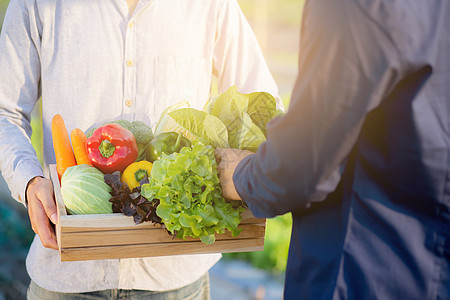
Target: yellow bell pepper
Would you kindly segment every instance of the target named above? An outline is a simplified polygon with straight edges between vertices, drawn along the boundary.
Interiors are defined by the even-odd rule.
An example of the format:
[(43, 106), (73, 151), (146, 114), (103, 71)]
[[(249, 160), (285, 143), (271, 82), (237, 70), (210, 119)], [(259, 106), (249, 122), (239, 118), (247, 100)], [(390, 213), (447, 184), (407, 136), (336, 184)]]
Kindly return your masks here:
[(132, 190), (136, 187), (140, 187), (140, 181), (146, 177), (144, 176), (150, 177), (151, 175), (152, 163), (148, 161), (138, 161), (140, 162), (135, 162), (129, 165), (124, 171), (122, 175), (122, 182), (128, 185), (129, 189)]

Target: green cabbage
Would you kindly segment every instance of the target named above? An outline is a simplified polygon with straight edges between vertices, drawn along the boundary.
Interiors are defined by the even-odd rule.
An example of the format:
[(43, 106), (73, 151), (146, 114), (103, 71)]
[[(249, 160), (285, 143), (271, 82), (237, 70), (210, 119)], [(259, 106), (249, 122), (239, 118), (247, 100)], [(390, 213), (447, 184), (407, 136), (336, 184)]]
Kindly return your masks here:
[(85, 164), (70, 167), (66, 169), (61, 179), (61, 191), (67, 211), (71, 214), (75, 215), (86, 214), (101, 214), (112, 213), (112, 204), (108, 201), (111, 197), (110, 193), (112, 189), (104, 182), (104, 174), (96, 168)]

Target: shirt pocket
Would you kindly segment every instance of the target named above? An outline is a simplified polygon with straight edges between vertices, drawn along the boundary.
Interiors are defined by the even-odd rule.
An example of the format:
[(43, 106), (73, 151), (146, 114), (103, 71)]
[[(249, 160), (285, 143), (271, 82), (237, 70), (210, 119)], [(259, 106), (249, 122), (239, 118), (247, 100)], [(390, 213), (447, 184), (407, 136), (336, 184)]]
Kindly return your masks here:
[(185, 100), (188, 100), (192, 108), (202, 109), (209, 97), (211, 81), (211, 71), (208, 62), (206, 58), (198, 58), (171, 56), (157, 56), (155, 59), (154, 77), (155, 106), (154, 110), (158, 118), (167, 107)]

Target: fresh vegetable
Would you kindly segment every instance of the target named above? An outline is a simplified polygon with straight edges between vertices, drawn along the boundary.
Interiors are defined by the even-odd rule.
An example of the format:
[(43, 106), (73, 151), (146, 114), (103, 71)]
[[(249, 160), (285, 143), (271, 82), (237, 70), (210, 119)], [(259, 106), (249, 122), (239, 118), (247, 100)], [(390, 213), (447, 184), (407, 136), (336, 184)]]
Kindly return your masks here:
[(171, 132), (173, 131), (178, 132), (182, 132), (184, 136), (193, 141), (194, 136), (189, 136), (189, 132), (183, 128), (169, 116), (170, 111), (171, 112), (182, 108), (186, 108), (190, 107), (189, 101), (185, 100), (168, 107), (163, 111), (157, 124), (154, 132), (154, 136), (163, 132)]
[[(137, 161), (143, 160), (145, 157), (145, 153), (144, 153), (146, 145), (153, 139), (153, 133), (151, 128), (142, 121), (135, 121), (131, 122), (126, 120), (113, 120), (115, 121), (108, 122), (102, 125), (111, 124), (117, 124), (131, 131), (135, 137), (138, 146), (139, 152), (138, 156), (136, 160)], [(89, 138), (92, 135), (96, 128), (94, 128), (86, 132), (86, 136)]]
[(60, 180), (66, 169), (69, 167), (76, 165), (76, 160), (72, 148), (66, 127), (63, 119), (61, 115), (57, 114), (52, 118), (51, 128), (53, 144), (55, 155), (57, 172)]
[(152, 163), (148, 161), (138, 161), (140, 162), (135, 162), (129, 165), (124, 171), (122, 175), (122, 181), (128, 186), (131, 191), (135, 188), (141, 186), (140, 182), (144, 179), (148, 178), (151, 175)]
[(151, 203), (159, 202), (155, 212), (162, 220), (168, 231), (180, 238), (185, 238), (189, 236), (200, 238), (202, 242), (209, 244), (214, 243), (216, 233), (224, 233), (227, 228), (235, 237), (241, 230), (237, 228), (241, 220), (242, 207), (234, 207), (223, 199), (217, 173), (217, 166), (214, 156), (214, 149), (210, 146), (196, 143), (192, 146), (183, 148), (179, 153), (175, 152), (169, 155), (165, 155), (160, 159), (154, 162), (149, 183), (141, 185), (141, 195), (148, 199)]
[[(211, 145), (215, 147), (229, 148), (228, 139), (228, 132), (226, 127), (220, 119), (203, 111), (191, 108), (182, 108), (169, 113), (170, 114), (172, 122), (179, 122), (179, 128), (183, 128), (179, 132), (193, 140), (197, 140), (205, 144)], [(190, 134), (186, 134), (187, 131)]]
[(138, 144), (145, 145), (149, 143), (153, 138), (153, 134), (152, 129), (143, 122), (141, 121), (133, 121), (128, 129), (132, 132), (135, 137)]
[(276, 102), (274, 97), (267, 93), (263, 92), (257, 92), (249, 94), (242, 94), (238, 92), (236, 87), (233, 86), (214, 100), (210, 101), (205, 107), (203, 111), (187, 107), (178, 107), (182, 105), (178, 105), (176, 109), (167, 109), (165, 115), (161, 116), (160, 120), (157, 126), (157, 130), (167, 130), (168, 125), (173, 130), (181, 133), (192, 140), (197, 140), (203, 143), (217, 147), (244, 149), (252, 151), (256, 151), (259, 145), (265, 140), (266, 128), (266, 124), (275, 117), (283, 113), (276, 108)]
[[(120, 172), (117, 171), (112, 174), (105, 174), (104, 179), (106, 184), (108, 184), (112, 189), (110, 201), (112, 205), (113, 212), (118, 213), (122, 213), (127, 216), (133, 216), (135, 224), (139, 224), (145, 221), (155, 222), (153, 223), (161, 224), (161, 218), (156, 215), (156, 208), (159, 203), (157, 200), (150, 202), (140, 194), (141, 189), (140, 185), (131, 191), (126, 184), (123, 184), (120, 180)], [(141, 181), (142, 184), (148, 183), (148, 178)]]
[(282, 115), (284, 112), (276, 107), (276, 102), (274, 97), (268, 93), (264, 92), (256, 92), (245, 95), (249, 97), (247, 109), (246, 111), (251, 118), (253, 123), (258, 126), (265, 136), (267, 134), (266, 127), (267, 123), (278, 116)]
[(163, 132), (154, 137), (152, 141), (148, 144), (145, 150), (145, 156), (148, 161), (153, 162), (161, 158), (163, 153), (168, 155), (175, 152), (179, 152), (183, 147), (189, 147), (192, 143), (180, 133), (172, 132)]
[(228, 142), (229, 142), (231, 148), (251, 150), (255, 152), (260, 144), (265, 140), (265, 136), (260, 128), (255, 124), (253, 122), (247, 111), (249, 100), (248, 95), (240, 94), (235, 87), (228, 90), (228, 91), (217, 98), (214, 103), (211, 110), (211, 114), (219, 118), (225, 125), (228, 130), (229, 136)]
[(61, 180), (61, 193), (64, 199), (65, 206), (70, 214), (99, 214), (112, 213), (112, 204), (109, 202), (111, 189), (104, 181), (104, 174), (98, 169), (85, 164), (68, 167)]
[(92, 165), (88, 157), (86, 149), (86, 142), (87, 138), (83, 131), (81, 129), (77, 128), (72, 130), (71, 135), (72, 146), (76, 161), (77, 165), (85, 164)]
[(113, 173), (114, 171), (118, 171), (122, 172), (126, 167), (135, 161), (138, 155), (138, 147), (134, 135), (128, 130), (117, 124), (107, 124), (96, 129), (91, 137), (86, 140), (86, 147), (89, 159), (93, 166), (97, 168), (104, 173)]

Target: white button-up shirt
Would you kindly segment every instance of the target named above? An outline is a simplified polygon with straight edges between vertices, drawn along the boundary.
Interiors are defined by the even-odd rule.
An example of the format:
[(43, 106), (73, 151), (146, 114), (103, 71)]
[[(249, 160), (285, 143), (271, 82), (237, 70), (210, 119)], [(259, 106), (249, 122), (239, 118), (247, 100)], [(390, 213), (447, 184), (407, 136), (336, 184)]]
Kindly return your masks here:
[[(36, 156), (29, 139), (31, 134), (30, 114), (38, 99), (42, 96), (44, 149), (44, 166), (55, 162), (50, 130), (52, 117), (57, 113), (61, 114), (68, 130), (78, 128), (85, 130), (104, 121), (115, 119), (140, 120), (154, 127), (163, 109), (187, 99), (192, 107), (201, 109), (209, 98), (213, 76), (217, 77), (219, 92), (223, 92), (232, 85), (237, 85), (240, 92), (265, 91), (277, 96), (278, 91), (253, 34), (235, 0), (140, 0), (131, 17), (125, 0), (94, 1), (16, 0), (11, 2), (7, 11), (0, 40), (0, 167), (14, 198), (23, 200), (27, 183), (33, 177), (46, 174)], [(82, 292), (115, 288), (130, 289), (165, 290), (182, 287), (196, 280), (220, 259), (220, 254), (74, 262), (61, 262), (57, 251), (44, 248), (36, 236), (27, 258), (27, 269), (32, 280), (46, 289), (62, 292)]]

